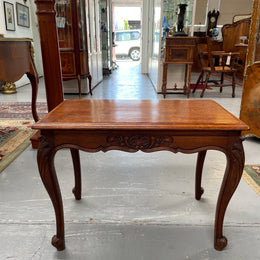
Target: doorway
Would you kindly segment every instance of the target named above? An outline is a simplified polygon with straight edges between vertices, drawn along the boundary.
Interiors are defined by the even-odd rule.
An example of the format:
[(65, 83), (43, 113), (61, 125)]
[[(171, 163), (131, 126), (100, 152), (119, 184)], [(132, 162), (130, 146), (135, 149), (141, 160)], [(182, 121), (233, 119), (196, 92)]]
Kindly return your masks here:
[(121, 68), (120, 71), (127, 69), (130, 67), (134, 69), (137, 74), (141, 74), (142, 52), (142, 10), (143, 0), (133, 1), (127, 1), (111, 0), (111, 2), (108, 0), (106, 3), (110, 8), (106, 10), (109, 14), (109, 26), (111, 41), (111, 66), (112, 70)]
[(141, 26), (141, 7), (136, 6), (136, 7), (133, 6), (129, 7), (115, 6), (112, 8), (113, 16), (113, 23), (112, 25), (114, 33), (113, 58), (116, 63), (121, 62), (133, 62), (136, 64), (140, 64), (141, 58), (141, 39), (142, 39), (141, 35), (142, 31)]

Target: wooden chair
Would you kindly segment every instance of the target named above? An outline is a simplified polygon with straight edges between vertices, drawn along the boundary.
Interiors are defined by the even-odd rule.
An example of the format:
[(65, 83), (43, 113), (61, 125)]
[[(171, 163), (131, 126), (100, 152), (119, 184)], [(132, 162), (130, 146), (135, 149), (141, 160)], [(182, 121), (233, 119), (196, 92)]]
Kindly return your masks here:
[[(193, 93), (195, 92), (197, 87), (199, 83), (203, 84), (203, 89), (200, 97), (203, 97), (205, 91), (207, 87), (220, 87), (220, 92), (222, 92), (222, 88), (228, 86), (232, 86), (232, 97), (235, 97), (235, 77), (236, 69), (232, 67), (233, 57), (239, 55), (239, 53), (233, 53), (222, 51), (212, 51), (211, 44), (211, 39), (207, 36), (205, 37), (199, 37), (196, 39), (196, 43), (198, 51), (199, 59), (201, 67), (201, 72), (194, 88)], [(232, 76), (232, 82), (225, 84), (224, 81), (224, 77), (225, 73)], [(212, 72), (216, 77), (210, 81), (210, 76), (212, 76)], [(220, 79), (215, 78), (219, 76), (215, 74), (220, 74)], [(203, 79), (205, 74), (205, 81)], [(208, 84), (212, 82), (214, 84)]]

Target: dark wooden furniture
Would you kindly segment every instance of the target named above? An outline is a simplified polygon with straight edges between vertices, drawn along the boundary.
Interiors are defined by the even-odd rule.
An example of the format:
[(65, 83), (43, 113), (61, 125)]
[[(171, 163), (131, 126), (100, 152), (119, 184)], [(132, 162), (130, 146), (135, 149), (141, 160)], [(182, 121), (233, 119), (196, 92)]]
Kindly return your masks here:
[[(191, 72), (200, 73), (201, 71), (201, 64), (198, 53), (197, 48), (197, 47), (194, 48), (193, 63)], [(221, 51), (222, 49), (222, 41), (220, 41), (212, 40), (211, 43), (212, 51)], [(206, 33), (204, 33), (204, 36), (202, 35), (197, 37), (199, 37), (206, 37)]]
[(202, 169), (207, 150), (212, 149), (224, 152), (227, 158), (227, 165), (216, 208), (214, 249), (221, 250), (227, 245), (227, 240), (223, 235), (223, 222), (226, 209), (229, 202), (239, 183), (244, 168), (244, 154), (241, 136), (241, 131), (248, 129), (247, 125), (235, 117), (215, 102), (208, 100), (163, 100), (155, 101), (143, 100), (135, 101), (95, 100), (66, 100), (34, 125), (33, 129), (41, 130), (41, 140), (37, 157), (40, 176), (48, 192), (54, 207), (56, 216), (57, 232), (51, 242), (59, 251), (65, 248), (63, 207), (61, 194), (54, 166), (54, 156), (59, 149), (70, 148), (74, 164), (75, 184), (73, 192), (77, 200), (81, 200), (81, 178), (80, 161), (78, 149), (89, 152), (120, 150), (128, 152), (135, 152), (139, 150), (146, 152), (153, 152), (163, 150), (174, 152), (193, 153), (198, 153), (196, 173), (195, 194), (196, 200), (200, 199), (203, 192), (201, 185)]
[(223, 25), (222, 29), (223, 43), (222, 50), (226, 52), (239, 52), (240, 54), (234, 63), (234, 68), (236, 68), (237, 69), (236, 76), (241, 79), (243, 79), (243, 77), (245, 66), (246, 61), (247, 45), (246, 43), (242, 46), (240, 37), (242, 36), (249, 37), (250, 26), (251, 22), (251, 18), (247, 18), (234, 22), (231, 24), (227, 24)]
[(62, 77), (60, 63), (60, 57), (58, 45), (58, 39), (56, 23), (56, 13), (54, 9), (55, 0), (34, 0), (37, 7), (36, 13), (38, 18), (39, 31), (40, 35), (42, 56), (43, 63), (44, 79), (47, 99), (48, 111), (50, 111), (63, 101), (63, 96)]
[[(201, 65), (201, 72), (194, 88), (193, 93), (195, 92), (197, 87), (199, 83), (203, 83), (203, 89), (200, 96), (202, 98), (207, 87), (219, 87), (221, 93), (223, 87), (232, 86), (232, 97), (235, 97), (235, 76), (236, 70), (233, 66), (233, 57), (239, 55), (239, 53), (230, 53), (232, 52), (227, 53), (223, 51), (212, 51), (211, 43), (211, 39), (207, 36), (205, 37), (201, 37), (196, 39), (197, 49), (200, 59)], [(224, 83), (224, 74), (228, 74), (232, 76), (232, 83)], [(220, 74), (220, 80), (214, 79), (210, 80), (212, 73), (216, 74)], [(214, 58), (220, 63), (216, 66), (215, 63)], [(205, 80), (203, 79), (205, 74)]]
[[(190, 88), (190, 83), (191, 69), (193, 62), (193, 55), (194, 49), (196, 45), (196, 40), (195, 42), (196, 37), (180, 37), (166, 37), (164, 58), (163, 67), (162, 91), (164, 99), (167, 93), (167, 90), (171, 90), (175, 91), (178, 90), (182, 90), (189, 98)], [(185, 69), (184, 86), (178, 88), (176, 83), (174, 88), (167, 88), (167, 80), (168, 64), (185, 64)]]
[(250, 35), (248, 45), (248, 52), (246, 60), (246, 68), (243, 87), (243, 91), (241, 104), (240, 117), (243, 120), (249, 125), (250, 129), (242, 132), (243, 135), (248, 136), (255, 136), (260, 138), (260, 89), (259, 85), (260, 75), (260, 63), (259, 65), (260, 57), (260, 40), (259, 36), (260, 30), (259, 17), (260, 5), (260, 1), (254, 0), (253, 6), (252, 21), (250, 29)]
[(36, 70), (33, 58), (34, 53), (32, 45), (32, 40), (27, 38), (0, 38), (0, 79), (3, 85), (10, 83), (16, 82), (25, 74), (26, 74), (31, 83), (32, 89), (32, 101), (31, 105), (33, 118), (34, 118), (35, 122), (39, 119), (37, 114), (36, 105), (36, 101), (38, 89), (38, 85), (39, 81), (38, 74)]
[(82, 93), (81, 88), (81, 80), (88, 78), (89, 84), (89, 91), (92, 96), (91, 81), (91, 76), (89, 71), (88, 58), (87, 28), (86, 21), (86, 0), (70, 0), (66, 1), (62, 0), (56, 0), (57, 23), (58, 31), (58, 38), (63, 80), (68, 80), (77, 79), (78, 83), (78, 87), (79, 95)]

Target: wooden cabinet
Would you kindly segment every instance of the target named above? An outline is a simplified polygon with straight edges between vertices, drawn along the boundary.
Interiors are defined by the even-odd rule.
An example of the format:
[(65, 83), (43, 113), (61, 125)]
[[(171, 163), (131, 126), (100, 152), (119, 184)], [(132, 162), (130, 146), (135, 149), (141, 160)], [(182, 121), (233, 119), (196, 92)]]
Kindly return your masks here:
[[(182, 90), (189, 98), (190, 89), (190, 85), (191, 67), (193, 63), (194, 55), (194, 51), (196, 44), (196, 37), (166, 37), (165, 46), (164, 60), (163, 65), (163, 75), (162, 92), (164, 99), (168, 90)], [(174, 64), (185, 64), (185, 70), (184, 85), (183, 87), (179, 87), (175, 84), (174, 88), (166, 88), (167, 82), (167, 71), (169, 63)]]
[(89, 71), (88, 56), (87, 28), (86, 21), (86, 4), (85, 0), (56, 0), (56, 11), (57, 13), (56, 20), (58, 31), (58, 38), (62, 72), (62, 77), (64, 81), (67, 80), (77, 79), (78, 83), (78, 92), (80, 96), (82, 92), (81, 85), (82, 79), (88, 78), (89, 84), (89, 91), (92, 95), (91, 84), (91, 76)]

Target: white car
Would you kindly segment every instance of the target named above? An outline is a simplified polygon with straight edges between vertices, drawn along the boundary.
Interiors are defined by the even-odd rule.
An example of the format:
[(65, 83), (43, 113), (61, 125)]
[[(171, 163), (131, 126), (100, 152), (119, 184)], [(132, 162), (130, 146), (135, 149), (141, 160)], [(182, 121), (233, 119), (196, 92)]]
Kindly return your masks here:
[(136, 61), (140, 60), (140, 39), (141, 37), (140, 30), (124, 30), (120, 31), (116, 31), (115, 34), (115, 52), (117, 56), (129, 56), (132, 60)]

